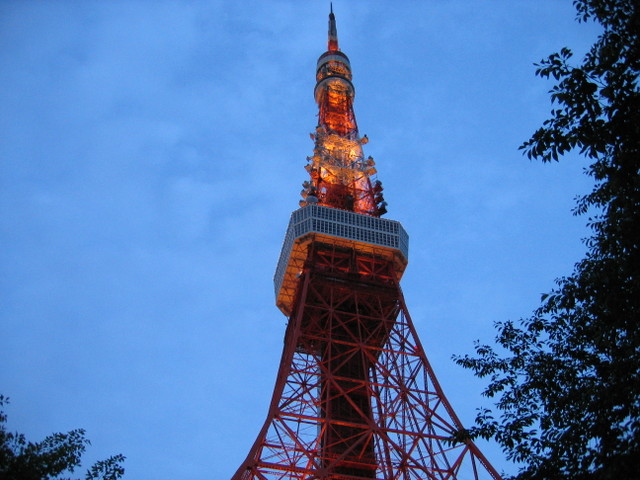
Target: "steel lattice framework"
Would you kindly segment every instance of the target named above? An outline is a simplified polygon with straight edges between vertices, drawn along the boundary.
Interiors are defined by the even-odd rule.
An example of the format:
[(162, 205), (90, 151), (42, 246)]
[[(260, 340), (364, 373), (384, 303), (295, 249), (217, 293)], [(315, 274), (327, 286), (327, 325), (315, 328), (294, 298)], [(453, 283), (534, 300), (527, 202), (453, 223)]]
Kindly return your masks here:
[(234, 477), (239, 480), (366, 479), (392, 480), (500, 478), (473, 442), (464, 436), (465, 431), (441, 390), (417, 336), (397, 282), (393, 263), (382, 255), (360, 254), (354, 249), (313, 241), (306, 265), (300, 277), (300, 288), (295, 309), (288, 324), (280, 368), (267, 419), (249, 455)]
[(379, 218), (386, 210), (379, 181), (372, 182), (373, 159), (364, 159), (361, 148), (367, 137), (359, 138), (352, 106), (354, 92), (348, 58), (339, 50), (334, 15), (330, 13), (328, 51), (319, 58), (315, 96), (320, 112), (314, 151), (307, 167), (311, 180), (304, 183), (302, 208), (292, 214), (275, 278), (277, 306), (289, 317), (280, 366), (267, 418), (251, 450), (231, 480), (392, 480), (501, 479), (467, 434), (442, 391), (420, 343), (403, 298), (399, 283), (408, 259), (408, 237), (398, 222)]

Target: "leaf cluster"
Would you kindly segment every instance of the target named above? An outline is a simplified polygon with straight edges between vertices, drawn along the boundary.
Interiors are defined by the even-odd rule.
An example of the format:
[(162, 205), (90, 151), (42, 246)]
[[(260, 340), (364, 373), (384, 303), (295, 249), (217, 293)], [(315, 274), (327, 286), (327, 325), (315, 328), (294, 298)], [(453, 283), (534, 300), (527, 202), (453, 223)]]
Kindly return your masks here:
[(571, 275), (558, 279), (555, 289), (542, 297), (541, 306), (527, 319), (497, 323), (496, 347), (476, 343), (476, 355), (457, 358), (456, 362), (489, 380), (484, 395), (495, 399), (497, 414), (488, 409), (480, 410), (472, 435), (497, 439), (509, 458), (522, 464), (518, 479), (593, 479), (636, 478), (640, 469), (640, 92), (638, 82), (640, 70), (640, 6), (636, 0), (574, 0), (580, 21), (598, 21), (604, 29), (579, 66), (571, 65), (572, 53), (567, 47), (536, 64), (536, 75), (556, 81), (550, 92), (553, 107), (550, 116), (521, 148), (529, 158), (549, 162), (575, 149), (590, 162), (584, 172), (595, 180), (592, 192), (578, 199), (574, 215), (591, 214), (587, 221), (592, 233), (585, 241), (587, 251), (584, 258), (576, 264)]
[[(77, 468), (81, 466), (81, 458), (90, 442), (86, 437), (84, 429), (77, 429), (64, 433), (53, 433), (40, 442), (29, 442), (23, 434), (10, 432), (6, 428), (7, 417), (4, 411), (4, 407), (8, 402), (7, 398), (0, 394), (0, 478), (7, 480), (72, 480), (68, 475), (75, 472)], [(96, 462), (85, 474), (85, 480), (117, 480), (123, 476), (124, 472), (122, 465), (126, 457), (119, 454), (104, 460)]]

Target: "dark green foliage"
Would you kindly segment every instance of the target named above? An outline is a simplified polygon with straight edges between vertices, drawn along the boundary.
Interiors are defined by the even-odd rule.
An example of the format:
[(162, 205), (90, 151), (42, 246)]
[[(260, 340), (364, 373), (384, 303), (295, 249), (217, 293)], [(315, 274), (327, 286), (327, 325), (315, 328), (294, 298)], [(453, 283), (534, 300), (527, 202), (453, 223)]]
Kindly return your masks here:
[[(0, 478), (4, 480), (25, 480), (70, 479), (63, 474), (72, 474), (81, 464), (81, 458), (90, 442), (85, 436), (85, 431), (81, 429), (73, 430), (67, 433), (53, 433), (40, 442), (34, 443), (27, 441), (23, 434), (11, 433), (6, 430), (6, 422), (7, 418), (3, 408), (7, 403), (7, 398), (0, 395)], [(115, 455), (106, 460), (100, 461), (95, 464), (86, 472), (85, 480), (116, 480), (122, 477), (124, 470), (121, 464), (125, 458), (121, 455)]]
[(471, 435), (497, 439), (510, 459), (521, 463), (519, 479), (607, 479), (640, 478), (640, 92), (638, 82), (640, 70), (640, 3), (636, 0), (574, 0), (579, 20), (600, 22), (604, 30), (579, 66), (571, 66), (572, 53), (566, 47), (539, 63), (536, 75), (557, 81), (550, 93), (553, 106), (550, 117), (521, 148), (529, 158), (549, 162), (576, 148), (589, 162), (584, 172), (595, 180), (593, 191), (578, 199), (574, 214), (587, 216), (591, 234), (585, 241), (587, 251), (570, 276), (558, 279), (556, 288), (542, 298), (541, 306), (527, 319), (497, 323), (497, 348), (476, 344), (476, 357), (464, 356), (456, 362), (490, 380), (484, 394), (496, 400), (496, 412), (481, 410)]

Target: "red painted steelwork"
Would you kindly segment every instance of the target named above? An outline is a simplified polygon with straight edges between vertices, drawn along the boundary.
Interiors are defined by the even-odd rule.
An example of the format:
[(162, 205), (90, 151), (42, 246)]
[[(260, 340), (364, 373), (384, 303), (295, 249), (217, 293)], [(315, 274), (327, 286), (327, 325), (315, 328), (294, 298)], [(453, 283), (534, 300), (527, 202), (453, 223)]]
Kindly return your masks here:
[(326, 243), (315, 242), (310, 245), (308, 260), (301, 276), (297, 301), (288, 323), (280, 369), (267, 419), (247, 458), (231, 480), (349, 480), (500, 479), (498, 475), (470, 439), (465, 437), (463, 428), (441, 390), (417, 336), (394, 275), (391, 260)]
[[(501, 480), (498, 474), (471, 441), (440, 388), (415, 331), (399, 286), (408, 248), (406, 233), (399, 264), (397, 248), (372, 240), (382, 224), (395, 222), (342, 213), (342, 217), (353, 216), (352, 223), (336, 218), (307, 218), (303, 235), (293, 226), (288, 233), (288, 258), (284, 259), (287, 294), (278, 303), (289, 316), (280, 366), (267, 418), (247, 457), (231, 480), (413, 480), (482, 479)], [(319, 108), (319, 124), (313, 136), (315, 148), (306, 168), (311, 179), (303, 184), (303, 211), (342, 209), (379, 218), (386, 210), (380, 182), (370, 180), (375, 171), (373, 159), (363, 157), (362, 147), (367, 137), (359, 138), (353, 110), (354, 92), (348, 58), (338, 48), (335, 18), (331, 12), (329, 28), (329, 50), (319, 58), (315, 95)], [(360, 229), (371, 235), (355, 236)], [(314, 204), (333, 208), (319, 209)]]

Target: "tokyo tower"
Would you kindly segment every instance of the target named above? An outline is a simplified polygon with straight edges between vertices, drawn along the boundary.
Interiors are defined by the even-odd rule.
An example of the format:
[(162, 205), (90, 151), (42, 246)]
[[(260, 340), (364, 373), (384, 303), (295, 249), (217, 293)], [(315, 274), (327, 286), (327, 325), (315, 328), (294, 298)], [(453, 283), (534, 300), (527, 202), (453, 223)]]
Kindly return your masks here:
[(277, 307), (288, 317), (283, 351), (268, 415), (256, 440), (232, 480), (350, 480), (501, 479), (499, 475), (469, 437), (443, 393), (424, 352), (408, 312), (399, 284), (408, 260), (408, 236), (399, 222), (380, 218), (387, 211), (380, 181), (372, 179), (376, 172), (373, 159), (364, 156), (362, 147), (369, 139), (359, 136), (353, 107), (354, 89), (349, 59), (339, 49), (334, 12), (329, 15), (328, 50), (318, 58), (314, 96), (319, 108), (319, 123), (312, 137), (316, 145), (305, 167), (310, 177), (304, 182), (299, 210), (293, 211), (274, 278)]

